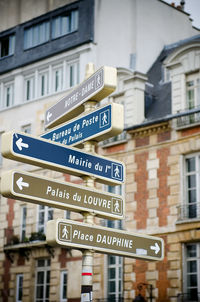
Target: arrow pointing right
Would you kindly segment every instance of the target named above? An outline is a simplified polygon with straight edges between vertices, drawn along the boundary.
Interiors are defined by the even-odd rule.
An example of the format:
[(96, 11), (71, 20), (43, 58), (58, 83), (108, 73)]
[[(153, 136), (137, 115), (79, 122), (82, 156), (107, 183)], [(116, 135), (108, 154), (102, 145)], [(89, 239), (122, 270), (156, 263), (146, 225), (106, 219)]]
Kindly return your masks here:
[(150, 246), (150, 249), (155, 251), (155, 255), (156, 253), (157, 255), (160, 250), (160, 248), (157, 242), (156, 242), (154, 246)]
[(25, 182), (23, 182), (23, 178), (21, 176), (16, 182), (17, 185), (20, 190), (24, 189), (22, 188), (25, 187), (29, 187), (29, 184)]

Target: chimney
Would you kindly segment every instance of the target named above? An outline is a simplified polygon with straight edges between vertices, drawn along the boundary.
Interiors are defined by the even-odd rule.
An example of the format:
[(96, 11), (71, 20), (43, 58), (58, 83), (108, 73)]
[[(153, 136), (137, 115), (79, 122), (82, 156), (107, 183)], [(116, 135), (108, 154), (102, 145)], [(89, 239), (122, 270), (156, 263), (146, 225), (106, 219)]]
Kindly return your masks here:
[(186, 1), (182, 0), (180, 1), (180, 5), (183, 12), (185, 8), (185, 2)]

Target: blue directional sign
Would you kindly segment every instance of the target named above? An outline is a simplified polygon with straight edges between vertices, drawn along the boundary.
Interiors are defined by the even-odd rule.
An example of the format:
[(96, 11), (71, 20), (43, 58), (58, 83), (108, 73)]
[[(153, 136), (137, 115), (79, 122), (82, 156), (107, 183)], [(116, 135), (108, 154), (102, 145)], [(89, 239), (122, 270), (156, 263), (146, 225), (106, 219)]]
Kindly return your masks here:
[(123, 106), (119, 104), (112, 103), (94, 111), (86, 114), (67, 123), (57, 127), (41, 135), (41, 137), (53, 141), (61, 143), (65, 145), (72, 146), (80, 144), (87, 140), (92, 140), (99, 141), (104, 140), (116, 135), (120, 134), (123, 130), (124, 123), (123, 116)]
[(87, 175), (92, 176), (100, 182), (110, 184), (120, 184), (124, 182), (125, 174), (125, 169), (123, 163), (92, 154), (85, 152), (81, 152), (74, 148), (61, 145), (61, 144), (49, 141), (22, 133), (9, 132), (2, 135), (2, 155), (7, 158), (50, 169), (79, 176)]

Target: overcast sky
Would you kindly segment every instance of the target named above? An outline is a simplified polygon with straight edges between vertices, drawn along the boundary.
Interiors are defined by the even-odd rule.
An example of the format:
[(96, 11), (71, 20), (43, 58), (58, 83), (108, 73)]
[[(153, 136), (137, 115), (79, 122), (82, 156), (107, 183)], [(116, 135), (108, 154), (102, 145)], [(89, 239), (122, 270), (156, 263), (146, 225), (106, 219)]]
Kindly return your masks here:
[[(190, 14), (190, 16), (193, 20), (192, 25), (200, 29), (200, 0), (185, 0), (185, 11)], [(180, 0), (164, 0), (165, 2), (170, 3), (174, 2), (176, 6), (180, 4)]]

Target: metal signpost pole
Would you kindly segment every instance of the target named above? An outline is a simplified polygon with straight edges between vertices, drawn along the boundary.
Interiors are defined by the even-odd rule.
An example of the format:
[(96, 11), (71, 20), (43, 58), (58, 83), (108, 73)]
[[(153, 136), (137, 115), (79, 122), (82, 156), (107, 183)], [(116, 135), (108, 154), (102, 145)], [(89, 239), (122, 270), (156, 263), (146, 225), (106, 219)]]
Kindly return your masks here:
[[(82, 274), (81, 295), (81, 302), (89, 302), (93, 300), (92, 298), (93, 290), (93, 258), (94, 254), (92, 251), (88, 250), (84, 250), (82, 256)], [(89, 112), (95, 108), (96, 102), (92, 100), (91, 101), (87, 101), (84, 105), (84, 113)], [(93, 152), (94, 154), (95, 148), (95, 143), (91, 141), (88, 141), (84, 143), (84, 150), (88, 152)], [(93, 178), (89, 176), (85, 176), (81, 178), (83, 178), (85, 186), (92, 188), (94, 188), (94, 178)], [(86, 65), (86, 70), (85, 77), (86, 79), (90, 77), (94, 72), (94, 64), (90, 63)], [(87, 213), (83, 213), (83, 218), (84, 216), (83, 222), (86, 223), (90, 224), (94, 224), (94, 216), (91, 214)]]

